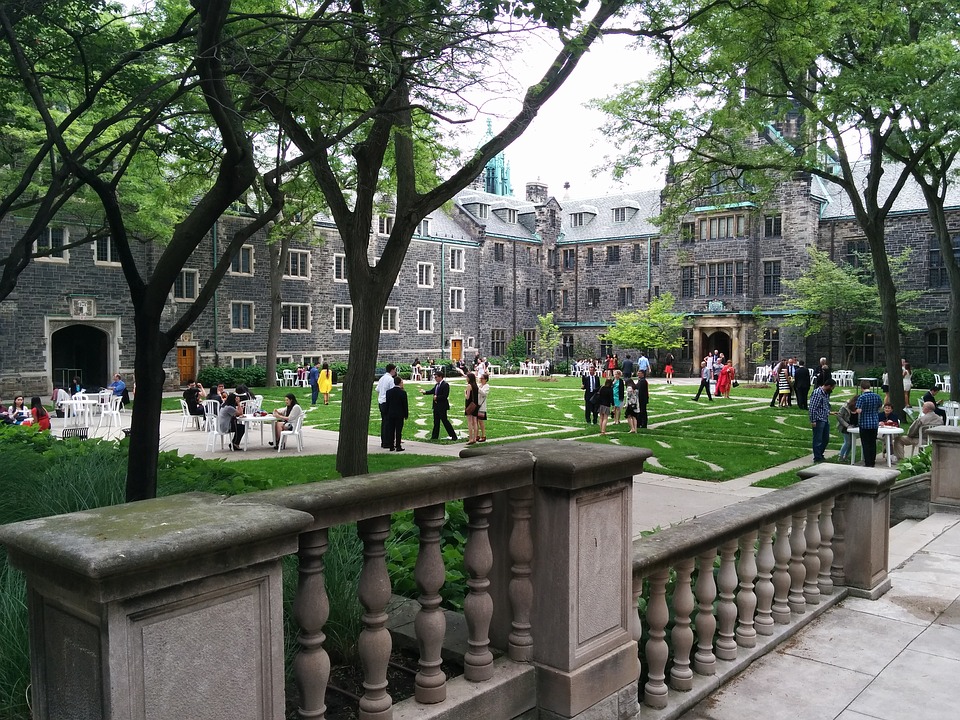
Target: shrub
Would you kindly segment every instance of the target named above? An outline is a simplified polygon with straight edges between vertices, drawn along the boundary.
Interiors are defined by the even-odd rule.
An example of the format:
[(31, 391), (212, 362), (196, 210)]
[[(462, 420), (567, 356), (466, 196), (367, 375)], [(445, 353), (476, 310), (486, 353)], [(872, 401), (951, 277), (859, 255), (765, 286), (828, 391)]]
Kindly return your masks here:
[(218, 383), (223, 383), (225, 387), (234, 388), (241, 384), (245, 384), (249, 387), (262, 387), (266, 385), (266, 367), (258, 365), (253, 365), (243, 368), (207, 366), (199, 372), (197, 380), (206, 387), (216, 387)]
[(912, 371), (912, 385), (915, 387), (927, 389), (932, 388), (935, 383), (934, 373), (929, 368), (919, 368)]
[(552, 373), (555, 374), (570, 375), (570, 361), (565, 360), (554, 363), (552, 366)]

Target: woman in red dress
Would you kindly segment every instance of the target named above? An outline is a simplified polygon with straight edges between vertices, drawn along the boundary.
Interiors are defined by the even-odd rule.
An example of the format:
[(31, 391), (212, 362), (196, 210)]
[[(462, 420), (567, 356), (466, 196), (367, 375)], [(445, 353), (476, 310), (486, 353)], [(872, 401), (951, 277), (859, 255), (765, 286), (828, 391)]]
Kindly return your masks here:
[(730, 393), (735, 374), (732, 361), (728, 360), (721, 370), (716, 383), (715, 395), (724, 397), (730, 399)]

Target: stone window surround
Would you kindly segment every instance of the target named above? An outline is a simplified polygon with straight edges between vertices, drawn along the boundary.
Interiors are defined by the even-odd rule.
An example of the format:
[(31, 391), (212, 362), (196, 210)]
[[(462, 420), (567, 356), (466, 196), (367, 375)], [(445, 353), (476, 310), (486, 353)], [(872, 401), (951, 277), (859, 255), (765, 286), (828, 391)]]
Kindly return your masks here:
[[(48, 226), (43, 229), (44, 241), (42, 248), (39, 237), (33, 244), (33, 251), (35, 252), (52, 247), (52, 230), (58, 230), (62, 233), (61, 247), (69, 244), (70, 240), (70, 230), (66, 227), (53, 227)], [(61, 256), (47, 256), (33, 258), (38, 261), (45, 262), (65, 264), (69, 263), (70, 250), (60, 250)]]
[[(312, 327), (312, 306), (308, 303), (281, 303), (281, 332), (286, 333), (307, 333), (311, 331)], [(306, 307), (306, 327), (289, 328), (290, 324), (286, 315), (286, 311), (296, 308), (299, 310), (298, 314), (302, 315), (302, 309)]]
[(349, 333), (352, 329), (352, 305), (334, 305), (333, 309), (334, 313), (334, 333)]
[(434, 334), (434, 329), (433, 316), (434, 312), (433, 308), (425, 308), (421, 307), (417, 308), (418, 322), (418, 334)]
[[(255, 329), (255, 306), (253, 302), (245, 301), (232, 301), (230, 304), (230, 333), (253, 333)], [(234, 309), (243, 306), (249, 307), (249, 327), (236, 327), (234, 320)], [(242, 323), (242, 312), (241, 314), (241, 325)]]
[[(252, 276), (255, 272), (255, 249), (253, 244), (243, 244), (235, 256), (231, 260), (231, 265), (228, 274), (233, 275)], [(242, 259), (244, 255), (248, 256), (249, 271), (242, 270), (243, 263)], [(241, 269), (234, 269), (238, 267), (238, 264)]]
[[(199, 290), (199, 271), (195, 269), (183, 268), (178, 275), (171, 290), (174, 301), (179, 302), (192, 302), (196, 300)], [(188, 275), (193, 275), (193, 294), (190, 295), (185, 292), (178, 294), (177, 287), (178, 283)], [(184, 281), (183, 288), (186, 288), (186, 284)]]
[(399, 333), (399, 306), (386, 306), (384, 309), (381, 322), (381, 333)]
[[(311, 277), (311, 252), (308, 250), (292, 249), (288, 252), (287, 266), (284, 275), (284, 279), (301, 280), (305, 280), (309, 281)], [(293, 274), (291, 265), (295, 256), (301, 259), (297, 264), (302, 268), (305, 268), (306, 273)]]
[(417, 262), (417, 285), (421, 288), (434, 288), (434, 264), (429, 262)]

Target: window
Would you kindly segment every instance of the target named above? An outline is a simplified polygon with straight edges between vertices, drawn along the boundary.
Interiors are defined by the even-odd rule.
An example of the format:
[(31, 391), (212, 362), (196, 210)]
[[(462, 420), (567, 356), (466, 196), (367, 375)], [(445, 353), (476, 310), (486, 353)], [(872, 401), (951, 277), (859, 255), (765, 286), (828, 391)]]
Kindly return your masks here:
[(660, 265), (660, 241), (654, 241), (652, 245), (651, 256), (652, 254), (652, 265)]
[(535, 329), (525, 329), (523, 332), (524, 338), (526, 345), (526, 355), (531, 358), (535, 355), (537, 332)]
[(547, 264), (548, 268), (557, 268), (557, 254), (556, 250), (552, 249), (547, 249)]
[(506, 330), (502, 329), (493, 329), (491, 332), (491, 336), (490, 351), (492, 356), (499, 357), (504, 355), (506, 346)]
[(623, 308), (632, 307), (634, 303), (634, 291), (633, 287), (620, 287), (618, 290), (618, 307)]
[(735, 262), (726, 262), (702, 264), (698, 267), (698, 295), (716, 297), (725, 296), (732, 296), (738, 292), (743, 293), (745, 282), (743, 274), (747, 263)]
[(254, 308), (253, 304), (248, 302), (231, 302), (231, 331), (253, 331)]
[(241, 369), (250, 367), (256, 364), (255, 357), (249, 356), (233, 356), (231, 362), (234, 369)]
[(613, 354), (613, 343), (610, 341), (604, 340), (597, 338), (600, 340), (600, 344), (599, 357), (602, 358)]
[(588, 307), (595, 307), (600, 305), (600, 288), (593, 287), (593, 288), (586, 288), (586, 303)]
[(691, 243), (695, 241), (696, 237), (696, 223), (692, 222), (685, 222), (681, 224), (680, 237), (680, 243)]
[(429, 308), (418, 308), (418, 333), (433, 333), (433, 310)]
[(622, 223), (626, 221), (626, 207), (617, 207), (613, 209), (613, 221), (616, 223)]
[(493, 305), (496, 307), (503, 307), (505, 304), (505, 297), (504, 286), (493, 286)]
[(394, 217), (382, 215), (378, 217), (378, 233), (381, 235), (389, 235), (392, 231), (394, 224)]
[(431, 263), (420, 262), (417, 267), (418, 277), (418, 287), (433, 288), (433, 277), (434, 265)]
[(869, 246), (865, 240), (847, 241), (845, 260), (849, 265), (855, 268), (865, 267), (869, 265)]
[(477, 216), (481, 219), (485, 219), (489, 217), (490, 205), (486, 204), (479, 204), (477, 207)]
[(606, 246), (606, 261), (608, 264), (619, 263), (620, 261), (620, 252), (621, 248), (617, 245), (618, 246)]
[(525, 304), (527, 308), (531, 307), (532, 301), (532, 293), (531, 288), (527, 287), (525, 294)]
[(586, 263), (588, 266), (592, 266), (594, 263), (594, 248), (587, 248)]
[(518, 220), (518, 215), (517, 210), (513, 209), (507, 209), (504, 215), (504, 221), (510, 224), (516, 224)]
[(422, 237), (428, 237), (430, 234), (430, 220), (425, 217), (418, 225), (416, 229), (415, 234)]
[(399, 307), (385, 307), (382, 317), (381, 332), (398, 332), (399, 326)]
[(576, 249), (563, 249), (563, 268), (566, 270), (571, 270), (576, 268)]
[(254, 250), (252, 245), (243, 245), (235, 256), (231, 259), (230, 274), (253, 275), (253, 254)]
[(347, 282), (347, 271), (345, 258), (345, 254), (334, 254), (333, 260), (334, 266), (334, 282)]
[[(310, 275), (310, 252), (305, 250), (290, 250), (288, 254), (288, 261), (285, 275), (289, 277), (309, 279)], [(345, 276), (345, 266), (344, 268), (344, 278)]]
[(307, 332), (310, 330), (311, 308), (310, 304), (287, 304), (281, 304), (281, 329), (285, 332)]
[(570, 305), (569, 291), (565, 289), (561, 291), (561, 309), (568, 309)]
[(117, 249), (115, 240), (111, 237), (107, 236), (108, 237), (95, 239), (95, 263), (100, 264), (119, 264), (120, 260)]
[(681, 269), (681, 297), (696, 297), (696, 283), (694, 275), (694, 266), (683, 266)]
[[(929, 288), (943, 288), (949, 286), (949, 282), (946, 268), (943, 257), (938, 245), (936, 238), (931, 238), (931, 248), (929, 251)], [(960, 236), (953, 238), (954, 257), (960, 264)]]
[(352, 328), (352, 306), (334, 305), (334, 312), (335, 316), (334, 321), (334, 332), (350, 332)]
[(682, 330), (683, 344), (679, 350), (679, 356), (681, 360), (692, 361), (693, 357), (693, 328), (685, 328)]
[(845, 337), (845, 353), (846, 357), (852, 357), (852, 362), (859, 365), (876, 363), (876, 334), (863, 331), (856, 331), (847, 334)]
[(464, 250), (457, 248), (451, 248), (449, 252), (449, 260), (450, 262), (449, 267), (451, 271), (462, 272), (464, 271)]
[(464, 289), (462, 288), (452, 287), (449, 292), (449, 307), (451, 311), (462, 312), (464, 311)]
[(781, 261), (763, 261), (763, 295), (781, 295)]
[(198, 271), (194, 270), (183, 270), (179, 274), (174, 283), (174, 299), (180, 301), (192, 301), (197, 298), (198, 282)]
[(642, 262), (642, 247), (639, 243), (635, 243), (632, 247), (632, 262), (637, 264)]
[(765, 328), (761, 339), (763, 358), (770, 363), (774, 363), (778, 361), (781, 356), (780, 343), (780, 338), (779, 329), (775, 328)]
[(749, 263), (746, 261), (739, 261), (735, 263), (735, 294), (741, 295), (749, 293)]
[(653, 292), (653, 296), (658, 298), (661, 296), (661, 292), (660, 287), (659, 285), (655, 285), (654, 284), (652, 294)]
[(771, 216), (766, 216), (764, 224), (764, 237), (778, 237), (782, 236), (782, 215), (773, 215)]
[(37, 252), (44, 252), (49, 251), (49, 253), (40, 259), (49, 260), (68, 260), (67, 252), (63, 250), (66, 236), (66, 231), (62, 228), (53, 228), (47, 227), (41, 233), (36, 242), (35, 246)]
[(699, 221), (699, 239), (706, 240), (739, 237), (746, 234), (746, 216), (742, 214), (720, 216), (709, 218), (704, 218)]
[(501, 261), (501, 262), (505, 260), (505, 244), (501, 242), (494, 242), (494, 260), (497, 261)]
[(928, 364), (933, 365), (947, 365), (948, 361), (947, 330), (935, 330), (927, 333), (927, 342)]
[(572, 213), (570, 216), (570, 223), (571, 227), (579, 227), (584, 225), (584, 213)]

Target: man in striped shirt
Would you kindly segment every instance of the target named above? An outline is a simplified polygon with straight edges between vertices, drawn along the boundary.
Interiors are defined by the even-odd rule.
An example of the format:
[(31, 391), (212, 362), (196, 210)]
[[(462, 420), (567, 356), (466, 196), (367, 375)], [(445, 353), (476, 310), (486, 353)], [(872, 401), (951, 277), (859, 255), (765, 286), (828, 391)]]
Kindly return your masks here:
[(877, 442), (880, 410), (883, 404), (880, 396), (871, 390), (871, 380), (862, 380), (860, 384), (861, 393), (857, 400), (858, 425), (860, 429), (860, 439), (865, 467), (874, 467), (877, 453)]
[(813, 430), (813, 454), (815, 463), (822, 463), (825, 459), (824, 454), (829, 442), (830, 415), (837, 414), (830, 411), (829, 396), (836, 384), (834, 380), (826, 379), (821, 386), (817, 387), (810, 398), (808, 410), (810, 423)]

